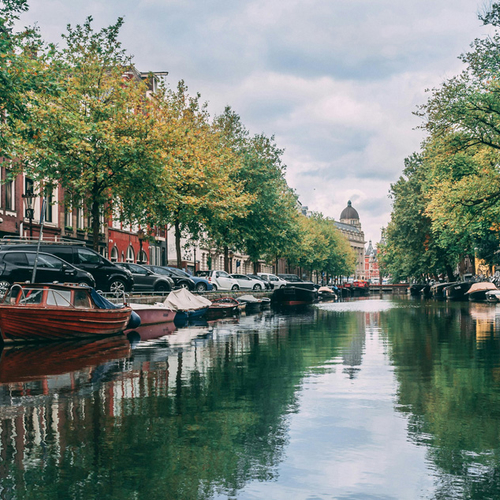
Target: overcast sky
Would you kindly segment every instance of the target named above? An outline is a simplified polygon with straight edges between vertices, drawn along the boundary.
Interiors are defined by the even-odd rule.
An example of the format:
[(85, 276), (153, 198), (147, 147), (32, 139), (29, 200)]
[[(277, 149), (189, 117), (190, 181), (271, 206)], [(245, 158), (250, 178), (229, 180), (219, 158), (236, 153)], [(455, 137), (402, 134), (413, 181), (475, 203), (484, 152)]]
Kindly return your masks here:
[(446, 78), (458, 73), (462, 66), (456, 56), (467, 50), (471, 41), (487, 32), (476, 16), (486, 3), (474, 0), (230, 0), (29, 0), (30, 11), (21, 18), (23, 24), (38, 24), (46, 41), (58, 42), (67, 25), (81, 23), (92, 14), (96, 30), (113, 23), (122, 15), (125, 19), (121, 40), (140, 71), (169, 71), (168, 81), (173, 87), (182, 78), (193, 93), (200, 92), (212, 114), (221, 113), (228, 104), (238, 113), (251, 133), (274, 134), (279, 147), (284, 148), (288, 183), (298, 194), (303, 205), (337, 219), (349, 199), (359, 213), (366, 240), (380, 241), (380, 229), (390, 218), (389, 187), (401, 174), (404, 158), (419, 148), (422, 135), (416, 128), (421, 121), (411, 113), (426, 100), (425, 89), (438, 85)]

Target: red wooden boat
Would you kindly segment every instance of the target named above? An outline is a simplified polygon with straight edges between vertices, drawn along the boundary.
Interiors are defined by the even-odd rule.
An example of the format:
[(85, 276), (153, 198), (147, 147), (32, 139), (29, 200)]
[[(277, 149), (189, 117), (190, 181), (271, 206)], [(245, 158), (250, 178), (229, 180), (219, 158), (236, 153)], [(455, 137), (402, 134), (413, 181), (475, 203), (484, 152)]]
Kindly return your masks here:
[(0, 305), (0, 329), (4, 342), (63, 340), (74, 340), (88, 337), (112, 335), (124, 331), (130, 319), (132, 310), (129, 306), (117, 307), (105, 300), (91, 288), (66, 284), (36, 284), (24, 283), (12, 285), (6, 294), (3, 301)]

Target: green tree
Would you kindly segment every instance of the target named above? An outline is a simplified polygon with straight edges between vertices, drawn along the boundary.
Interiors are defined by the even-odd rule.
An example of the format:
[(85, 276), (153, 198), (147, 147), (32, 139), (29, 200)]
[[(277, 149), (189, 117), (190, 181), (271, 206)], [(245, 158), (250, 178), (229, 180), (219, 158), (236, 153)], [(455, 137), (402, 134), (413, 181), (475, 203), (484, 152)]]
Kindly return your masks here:
[(20, 120), (15, 123), (23, 135), (24, 171), (42, 186), (61, 184), (68, 196), (88, 207), (92, 218), (93, 247), (98, 248), (99, 228), (99, 216), (115, 199), (126, 198), (132, 202), (123, 205), (123, 217), (133, 220), (144, 211), (144, 199), (161, 166), (158, 137), (155, 126), (156, 118), (152, 100), (146, 98), (147, 86), (132, 67), (130, 58), (118, 42), (119, 31), (123, 23), (121, 18), (112, 26), (94, 32), (90, 16), (83, 25), (68, 26), (68, 33), (62, 36), (66, 42), (65, 48), (53, 54), (50, 70), (57, 79), (59, 93), (39, 92), (31, 94), (30, 120), (26, 122)]

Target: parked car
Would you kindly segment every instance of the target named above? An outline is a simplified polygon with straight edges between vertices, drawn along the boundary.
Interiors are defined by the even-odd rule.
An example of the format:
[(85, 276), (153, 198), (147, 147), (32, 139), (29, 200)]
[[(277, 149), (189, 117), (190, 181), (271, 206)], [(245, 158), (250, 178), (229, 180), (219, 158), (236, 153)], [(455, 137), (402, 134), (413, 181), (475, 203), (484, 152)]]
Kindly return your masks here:
[(210, 271), (197, 271), (195, 276), (206, 278), (213, 287), (214, 290), (239, 290), (240, 286), (237, 280), (231, 278), (229, 274), (224, 271), (220, 271), (212, 270)]
[(261, 280), (249, 277), (249, 276), (241, 274), (230, 274), (229, 276), (237, 281), (240, 289), (247, 289), (259, 291), (265, 288), (264, 284)]
[(186, 278), (193, 280), (195, 287), (194, 286), (195, 291), (200, 292), (209, 291), (213, 289), (212, 285), (208, 281), (207, 279), (200, 277), (191, 275), (185, 271), (181, 269), (175, 268), (169, 266), (165, 266), (174, 273), (176, 273)]
[[(104, 291), (109, 291), (119, 294), (125, 291), (131, 291), (134, 283), (132, 275), (129, 271), (111, 262), (93, 250), (88, 248), (84, 245), (51, 243), (42, 242), (40, 246), (40, 252), (48, 253), (56, 256), (70, 264), (91, 274), (95, 281), (97, 289)], [(34, 244), (6, 244), (0, 246), (0, 251), (17, 251), (21, 250), (32, 251), (36, 251), (38, 245)]]
[(259, 276), (263, 279), (271, 284), (274, 289), (277, 289), (285, 287), (287, 283), (285, 280), (279, 277), (274, 274), (266, 273), (258, 273), (258, 277)]
[[(38, 254), (37, 269), (35, 279), (37, 283), (51, 283), (55, 281), (62, 283), (70, 282), (95, 287), (95, 281), (92, 275), (53, 255), (41, 252)], [(21, 250), (15, 251), (4, 251), (0, 252), (0, 295), (4, 295), (8, 287), (15, 282), (20, 282), (31, 281), (34, 264), (36, 256), (36, 252)]]
[(186, 277), (176, 271), (180, 270), (171, 268), (164, 266), (146, 265), (146, 267), (153, 272), (163, 276), (168, 277), (173, 280), (174, 284), (174, 288), (185, 288), (192, 292), (195, 288), (195, 283), (190, 277)]
[(260, 276), (255, 274), (247, 274), (247, 276), (251, 278), (256, 279), (262, 282), (266, 290), (271, 290), (273, 289), (273, 285), (271, 283)]
[(174, 281), (167, 276), (160, 275), (142, 265), (131, 263), (118, 263), (118, 266), (128, 270), (133, 274), (134, 284), (133, 291), (146, 291), (169, 292), (174, 288)]
[(285, 281), (288, 284), (292, 284), (300, 282), (303, 282), (303, 280), (299, 278), (300, 277), (295, 274), (278, 274), (278, 277)]

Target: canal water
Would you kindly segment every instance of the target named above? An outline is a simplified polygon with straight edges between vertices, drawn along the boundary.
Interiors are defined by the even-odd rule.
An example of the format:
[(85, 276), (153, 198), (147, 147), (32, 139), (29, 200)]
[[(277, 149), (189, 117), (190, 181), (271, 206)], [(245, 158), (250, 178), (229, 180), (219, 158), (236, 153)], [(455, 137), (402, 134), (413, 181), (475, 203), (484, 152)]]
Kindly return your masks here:
[(372, 298), (321, 304), (298, 311), (271, 311), (208, 324), (192, 325), (149, 340), (114, 338), (101, 341), (4, 349), (0, 362), (0, 499), (278, 499), (378, 499), (500, 499), (500, 306), (485, 304), (453, 304), (397, 298)]

